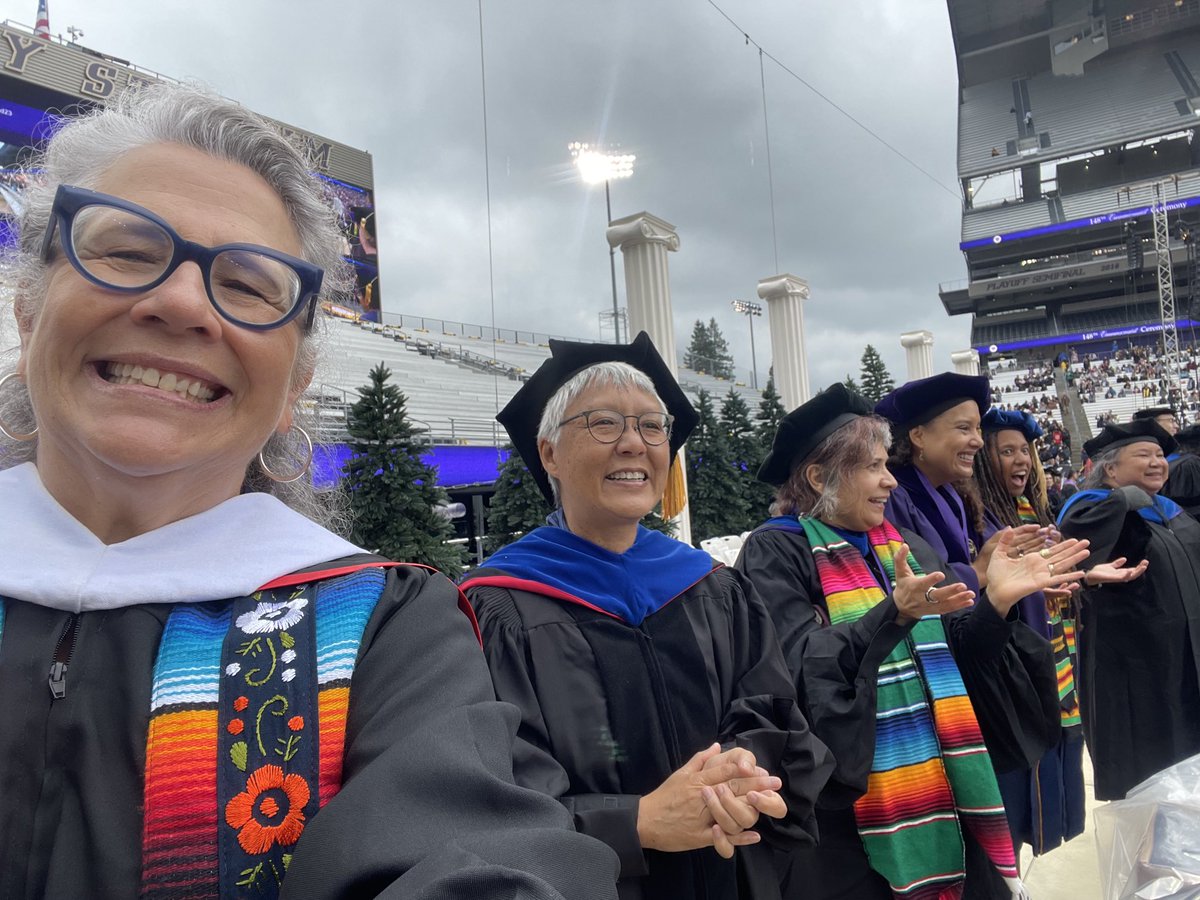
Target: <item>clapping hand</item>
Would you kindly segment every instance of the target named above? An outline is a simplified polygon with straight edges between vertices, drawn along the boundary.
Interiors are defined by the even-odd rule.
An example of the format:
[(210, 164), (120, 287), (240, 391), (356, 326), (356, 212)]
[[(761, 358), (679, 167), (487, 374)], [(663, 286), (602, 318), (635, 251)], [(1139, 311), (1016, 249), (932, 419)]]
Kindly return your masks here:
[(945, 576), (941, 571), (916, 576), (908, 562), (909, 546), (905, 543), (900, 546), (894, 557), (895, 565), (895, 587), (893, 591), (893, 599), (898, 611), (896, 622), (903, 625), (927, 615), (949, 613), (972, 605), (975, 594), (962, 582), (934, 588)]
[(1024, 596), (1051, 588), (1060, 588), (1084, 577), (1084, 573), (1075, 567), (1087, 557), (1089, 541), (1072, 539), (1059, 542), (1051, 547), (1044, 547), (1036, 552), (1013, 553), (1014, 542), (1020, 541), (1019, 529), (1006, 529), (998, 533), (998, 543), (988, 565), (988, 599), (1002, 616), (1006, 616), (1013, 605)]
[(1085, 583), (1090, 586), (1114, 583), (1124, 583), (1138, 578), (1148, 569), (1148, 560), (1144, 559), (1135, 566), (1131, 567), (1125, 565), (1127, 557), (1119, 557), (1111, 561), (1099, 564), (1088, 570), (1085, 576)]
[(731, 858), (736, 847), (757, 843), (761, 837), (755, 832), (746, 830), (756, 823), (761, 813), (778, 819), (786, 814), (786, 804), (778, 792), (782, 787), (782, 781), (757, 765), (752, 752), (739, 748), (722, 752), (718, 743), (696, 754), (657, 788), (640, 799), (637, 827), (642, 847), (666, 851), (682, 851), (712, 846), (725, 858)]

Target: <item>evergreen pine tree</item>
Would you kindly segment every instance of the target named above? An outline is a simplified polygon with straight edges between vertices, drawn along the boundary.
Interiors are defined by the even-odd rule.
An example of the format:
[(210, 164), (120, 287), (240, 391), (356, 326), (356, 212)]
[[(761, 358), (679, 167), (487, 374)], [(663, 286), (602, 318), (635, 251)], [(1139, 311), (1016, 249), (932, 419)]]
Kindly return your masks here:
[[(756, 420), (756, 434), (762, 455), (759, 466), (770, 451), (780, 422), (787, 413), (775, 388), (772, 369), (769, 374), (766, 386), (762, 393)], [(757, 480), (753, 484), (751, 494), (751, 511), (756, 517), (756, 525), (768, 517), (770, 506), (774, 499), (775, 487)]]
[(509, 454), (498, 475), (494, 494), (491, 499), (487, 513), (487, 535), (484, 542), (485, 553), (490, 555), (532, 529), (544, 524), (546, 517), (552, 510), (521, 457), (512, 446), (508, 445)]
[(762, 398), (759, 404), (757, 418), (757, 433), (764, 452), (768, 452), (772, 444), (780, 422), (788, 412), (782, 404), (780, 396), (774, 386), (773, 373), (768, 376), (767, 385), (762, 392)]
[(865, 349), (861, 359), (860, 383), (862, 395), (872, 403), (876, 403), (895, 388), (895, 383), (878, 353), (872, 345), (868, 344)]
[(701, 389), (697, 406), (700, 421), (688, 441), (688, 490), (691, 525), (695, 542), (712, 537), (735, 533), (730, 530), (748, 514), (746, 500), (729, 487), (733, 469), (728, 442), (714, 410), (710, 395)]
[(740, 534), (755, 527), (765, 517), (766, 507), (761, 504), (761, 491), (757, 490), (758, 483), (755, 475), (765, 455), (752, 421), (749, 408), (735, 389), (731, 388), (723, 403), (720, 415), (720, 424), (727, 442), (732, 469), (729, 492), (742, 514), (740, 521), (732, 514), (729, 520), (730, 529), (726, 534)]
[(688, 347), (684, 354), (683, 363), (685, 367), (698, 372), (712, 373), (714, 355), (708, 329), (701, 320), (696, 320)]
[(850, 391), (861, 394), (861, 389), (851, 374), (847, 373), (843, 382), (844, 386)]
[(349, 411), (348, 422), (350, 457), (344, 467), (343, 490), (347, 490), (352, 516), (351, 541), (392, 560), (427, 564), (455, 578), (462, 573), (463, 553), (459, 546), (446, 542), (455, 536), (452, 525), (434, 509), (447, 500), (446, 492), (436, 485), (436, 468), (421, 461), (418, 432), (407, 418), (405, 395), (395, 386), (387, 383), (391, 373), (381, 362), (370, 371), (370, 384), (358, 389), (360, 398)]
[(732, 379), (734, 372), (733, 358), (729, 350), (728, 344), (714, 318), (710, 318), (707, 328), (708, 336), (708, 344), (712, 360), (711, 367), (708, 371), (717, 378)]

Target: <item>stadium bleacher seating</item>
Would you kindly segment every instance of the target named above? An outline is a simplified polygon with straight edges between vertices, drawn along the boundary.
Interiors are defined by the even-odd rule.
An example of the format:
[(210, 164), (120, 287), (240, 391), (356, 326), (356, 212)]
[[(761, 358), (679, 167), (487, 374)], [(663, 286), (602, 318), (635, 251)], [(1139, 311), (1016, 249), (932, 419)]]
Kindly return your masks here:
[[(357, 388), (369, 382), (369, 371), (381, 362), (392, 372), (392, 382), (406, 394), (408, 416), (436, 443), (503, 445), (508, 439), (493, 417), (519, 389), (522, 383), (550, 354), (546, 336), (522, 332), (532, 340), (528, 343), (512, 339), (493, 341), (466, 336), (486, 332), (479, 326), (451, 329), (436, 331), (363, 323), (332, 317), (327, 320), (331, 347), (307, 395), (319, 407), (326, 438), (332, 438), (344, 431), (346, 411), (358, 398)], [(695, 400), (702, 388), (713, 396), (717, 407), (731, 388), (755, 411), (761, 396), (759, 390), (680, 367), (680, 385)]]

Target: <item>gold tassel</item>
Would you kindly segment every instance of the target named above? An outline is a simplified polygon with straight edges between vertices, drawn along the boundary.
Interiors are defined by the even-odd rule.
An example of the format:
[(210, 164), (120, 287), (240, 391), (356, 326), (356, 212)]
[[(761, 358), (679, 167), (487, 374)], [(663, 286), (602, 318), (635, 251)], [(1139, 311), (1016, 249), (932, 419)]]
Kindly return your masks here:
[(661, 502), (663, 519), (670, 519), (680, 514), (688, 502), (682, 469), (678, 454), (672, 462), (668, 475), (667, 486)]

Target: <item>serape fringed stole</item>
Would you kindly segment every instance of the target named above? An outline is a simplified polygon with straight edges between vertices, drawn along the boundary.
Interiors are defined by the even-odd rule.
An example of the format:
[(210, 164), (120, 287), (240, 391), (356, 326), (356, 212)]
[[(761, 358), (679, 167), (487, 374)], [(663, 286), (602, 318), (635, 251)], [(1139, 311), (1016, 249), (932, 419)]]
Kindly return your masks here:
[[(1081, 726), (1081, 720), (1078, 699), (1073, 671), (1074, 647), (1074, 620), (1063, 616), (1063, 610), (1070, 604), (1049, 602), (1047, 611), (1051, 642), (1056, 668), (1061, 723), (1063, 728)], [(1024, 524), (1041, 524), (1036, 512), (1027, 497), (1023, 495), (1016, 500), (1019, 519)]]
[(178, 605), (172, 609), (165, 626), (154, 673), (146, 752), (142, 898), (180, 900), (196, 898), (272, 898), (277, 896), (294, 847), (309, 819), (340, 789), (350, 683), (364, 630), (385, 585), (384, 568), (372, 566), (333, 579), (261, 591), (238, 600)]
[[(1017, 874), (1012, 843), (997, 782), (971, 703), (951, 654), (939, 615), (923, 616), (880, 666), (878, 680), (876, 749), (866, 794), (854, 804), (858, 829), (872, 868), (884, 877), (899, 900), (955, 900), (963, 895), (966, 874), (962, 828), (968, 829), (1016, 897), (1026, 896)], [(887, 597), (861, 553), (823, 522), (807, 517), (799, 518), (810, 545), (832, 624), (855, 621)], [(904, 541), (894, 527), (886, 522), (867, 533), (870, 549), (892, 587), (895, 582), (894, 556)], [(922, 572), (910, 553), (907, 560), (914, 573)]]

